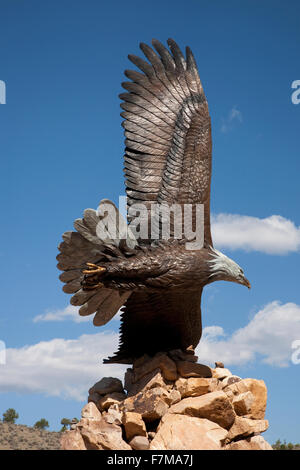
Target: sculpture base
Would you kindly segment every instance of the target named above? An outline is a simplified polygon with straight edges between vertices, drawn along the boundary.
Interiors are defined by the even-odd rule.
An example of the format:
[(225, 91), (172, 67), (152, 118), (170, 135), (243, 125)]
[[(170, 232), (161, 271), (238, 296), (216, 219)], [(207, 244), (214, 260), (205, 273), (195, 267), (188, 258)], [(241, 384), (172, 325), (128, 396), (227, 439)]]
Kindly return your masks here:
[(133, 365), (125, 374), (124, 387), (119, 379), (106, 377), (97, 382), (89, 391), (88, 404), (83, 407), (81, 420), (62, 436), (61, 445), (63, 450), (214, 450), (273, 450), (260, 434), (268, 428), (268, 421), (264, 419), (267, 399), (267, 390), (264, 381), (250, 378), (244, 379), (234, 375), (219, 362), (214, 369), (196, 362), (198, 358), (192, 354), (184, 353), (180, 350), (174, 350), (167, 353), (157, 353), (154, 357), (144, 356), (136, 360)]

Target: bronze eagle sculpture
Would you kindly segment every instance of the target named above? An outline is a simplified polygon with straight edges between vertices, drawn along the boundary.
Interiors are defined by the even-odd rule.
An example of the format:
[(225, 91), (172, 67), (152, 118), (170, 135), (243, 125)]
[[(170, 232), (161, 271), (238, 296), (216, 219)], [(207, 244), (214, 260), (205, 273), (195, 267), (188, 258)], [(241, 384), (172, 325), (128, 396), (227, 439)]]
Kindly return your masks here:
[[(152, 355), (159, 351), (166, 351), (174, 349), (193, 350), (200, 341), (202, 329), (200, 304), (203, 287), (217, 280), (230, 281), (251, 287), (240, 266), (213, 247), (210, 225), (210, 193), (212, 148), (210, 115), (194, 57), (188, 46), (185, 57), (174, 40), (168, 39), (169, 50), (157, 40), (152, 40), (153, 48), (142, 43), (140, 47), (148, 61), (133, 55), (128, 56), (130, 60), (140, 71), (126, 70), (125, 75), (131, 80), (121, 84), (128, 92), (121, 94), (123, 125), (125, 129), (125, 146), (124, 167), (127, 198), (127, 222), (123, 220), (115, 206), (108, 200), (101, 201), (98, 210), (86, 209), (83, 218), (74, 222), (75, 231), (63, 233), (63, 242), (59, 245), (58, 268), (63, 271), (59, 279), (65, 283), (63, 291), (72, 294), (71, 305), (80, 306), (79, 315), (89, 315), (95, 312), (94, 321), (95, 326), (105, 325), (121, 308), (120, 342), (118, 351), (103, 362), (130, 363), (145, 353)], [(148, 227), (151, 219), (156, 220), (157, 231), (161, 235), (162, 217), (152, 215), (152, 209), (155, 204), (176, 206), (183, 209), (187, 204), (194, 208), (199, 204), (203, 209), (202, 226), (204, 244), (194, 250), (187, 246), (185, 236), (175, 237), (176, 214), (170, 221), (169, 238), (148, 236), (142, 237), (126, 230), (128, 224), (134, 226), (134, 217), (132, 209), (136, 206), (146, 208), (139, 222), (144, 221)], [(109, 227), (110, 207), (114, 208), (117, 215), (113, 225), (115, 233)], [(106, 221), (106, 237), (98, 231), (100, 222)], [(191, 210), (188, 221), (196, 225), (196, 210)]]

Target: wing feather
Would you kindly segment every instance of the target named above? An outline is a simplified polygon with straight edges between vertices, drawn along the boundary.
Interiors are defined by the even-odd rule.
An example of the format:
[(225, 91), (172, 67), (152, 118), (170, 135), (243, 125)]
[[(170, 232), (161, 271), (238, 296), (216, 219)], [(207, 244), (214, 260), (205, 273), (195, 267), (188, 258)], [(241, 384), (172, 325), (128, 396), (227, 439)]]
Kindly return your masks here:
[[(211, 171), (211, 138), (210, 119), (207, 103), (199, 76), (195, 59), (189, 47), (186, 48), (186, 58), (174, 40), (168, 39), (169, 50), (157, 40), (152, 40), (153, 48), (143, 42), (140, 47), (147, 61), (134, 55), (128, 56), (132, 63), (138, 67), (140, 71), (126, 70), (125, 74), (131, 81), (122, 84), (127, 93), (119, 95), (123, 101), (121, 105), (126, 146), (124, 161), (124, 168), (128, 206), (132, 206), (135, 202), (147, 204), (149, 212), (153, 203), (204, 204), (204, 219), (205, 243), (212, 245), (209, 208)], [(129, 212), (128, 220), (133, 221)]]

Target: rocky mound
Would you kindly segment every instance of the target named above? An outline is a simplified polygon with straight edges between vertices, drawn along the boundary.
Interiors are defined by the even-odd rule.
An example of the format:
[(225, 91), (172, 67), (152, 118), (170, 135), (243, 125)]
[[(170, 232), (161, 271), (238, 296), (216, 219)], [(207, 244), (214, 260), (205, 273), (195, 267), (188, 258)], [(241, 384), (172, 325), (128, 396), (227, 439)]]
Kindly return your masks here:
[(124, 387), (119, 379), (108, 377), (103, 378), (89, 390), (88, 404), (83, 407), (81, 420), (62, 436), (61, 444), (63, 450), (133, 450), (273, 450), (260, 434), (268, 428), (268, 421), (264, 419), (267, 399), (267, 390), (263, 381), (249, 378), (243, 379), (234, 375), (221, 363), (217, 363), (214, 369), (198, 363), (196, 355), (177, 350), (166, 353), (158, 353), (153, 358), (146, 355), (138, 359), (125, 374)]
[(0, 450), (59, 450), (60, 448), (61, 433), (37, 429), (23, 425), (6, 423), (0, 422)]

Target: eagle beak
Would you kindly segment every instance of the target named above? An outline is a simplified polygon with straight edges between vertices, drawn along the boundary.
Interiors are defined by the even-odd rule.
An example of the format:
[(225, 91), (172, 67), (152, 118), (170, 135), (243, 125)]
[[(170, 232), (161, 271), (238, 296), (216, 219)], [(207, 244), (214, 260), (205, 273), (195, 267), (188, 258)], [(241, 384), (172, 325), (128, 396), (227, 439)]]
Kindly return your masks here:
[(247, 286), (249, 290), (251, 287), (251, 285), (248, 279), (244, 277), (243, 280), (242, 284), (246, 286), (246, 288)]

